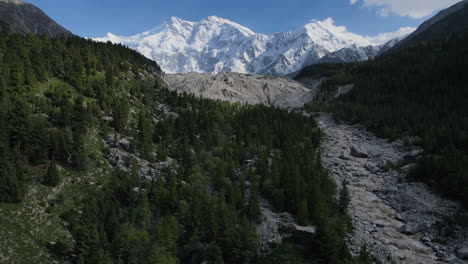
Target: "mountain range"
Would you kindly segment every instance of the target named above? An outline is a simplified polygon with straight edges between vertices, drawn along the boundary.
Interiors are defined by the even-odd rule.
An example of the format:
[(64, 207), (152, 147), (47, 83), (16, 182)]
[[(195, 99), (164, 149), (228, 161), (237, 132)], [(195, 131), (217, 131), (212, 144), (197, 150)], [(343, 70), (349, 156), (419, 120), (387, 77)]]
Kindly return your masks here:
[(414, 28), (404, 28), (394, 33), (387, 33), (389, 37), (384, 38), (366, 37), (347, 31), (346, 27), (336, 26), (331, 18), (320, 21), (314, 21), (295, 30), (268, 35), (256, 33), (247, 28), (229, 20), (214, 16), (210, 16), (198, 22), (192, 22), (173, 17), (162, 25), (143, 33), (128, 37), (117, 36), (111, 33), (102, 38), (96, 38), (97, 41), (120, 43), (138, 51), (147, 57), (156, 60), (166, 73), (186, 73), (190, 72), (207, 73), (233, 72), (253, 74), (278, 75), (284, 75), (299, 71), (305, 66), (320, 62), (341, 62), (366, 60), (378, 54), (382, 47), (388, 46), (387, 41), (394, 42), (393, 38), (400, 38), (412, 32)]

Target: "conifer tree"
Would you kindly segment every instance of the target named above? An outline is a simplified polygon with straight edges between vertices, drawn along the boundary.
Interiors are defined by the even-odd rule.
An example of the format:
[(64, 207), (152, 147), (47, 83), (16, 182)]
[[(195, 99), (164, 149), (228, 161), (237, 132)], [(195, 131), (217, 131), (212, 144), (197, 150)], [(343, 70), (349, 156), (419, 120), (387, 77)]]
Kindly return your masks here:
[(59, 174), (55, 160), (52, 160), (48, 167), (47, 173), (46, 174), (44, 178), (44, 185), (55, 187), (56, 186), (60, 183), (60, 178)]
[(11, 163), (9, 159), (9, 151), (4, 142), (0, 139), (0, 202), (4, 202), (15, 203), (20, 201), (22, 194), (21, 185), (17, 177), (17, 173), (14, 166)]
[(348, 186), (348, 183), (345, 178), (342, 182), (342, 187), (339, 194), (338, 202), (338, 206), (340, 214), (345, 215), (346, 215), (348, 211), (348, 207), (350, 202), (350, 198), (348, 189), (347, 184)]
[(307, 225), (309, 220), (308, 205), (307, 200), (304, 199), (299, 203), (297, 211), (297, 215), (299, 223), (299, 224), (303, 225)]
[(113, 125), (117, 132), (123, 132), (127, 125), (128, 119), (129, 117), (130, 107), (126, 99), (122, 99), (115, 102), (113, 117), (114, 117), (113, 124)]
[(153, 146), (152, 142), (153, 136), (152, 134), (153, 130), (150, 120), (146, 117), (145, 113), (143, 111), (139, 113), (138, 120), (138, 138), (137, 136), (138, 146), (140, 151), (143, 157), (150, 160), (153, 158), (152, 155)]

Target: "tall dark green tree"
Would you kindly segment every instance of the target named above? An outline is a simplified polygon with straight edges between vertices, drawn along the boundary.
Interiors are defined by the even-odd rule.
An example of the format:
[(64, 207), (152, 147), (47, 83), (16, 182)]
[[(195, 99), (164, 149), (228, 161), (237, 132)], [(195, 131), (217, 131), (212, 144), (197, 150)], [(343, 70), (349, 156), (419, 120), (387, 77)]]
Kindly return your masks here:
[(127, 99), (120, 99), (115, 102), (113, 117), (114, 117), (113, 124), (114, 128), (119, 132), (123, 132), (126, 128), (130, 113), (130, 107), (128, 102)]
[(348, 207), (350, 202), (350, 198), (348, 189), (347, 184), (348, 186), (348, 183), (345, 178), (342, 182), (341, 188), (339, 193), (338, 202), (338, 207), (339, 211), (342, 215), (346, 215), (348, 210)]
[(43, 183), (48, 186), (53, 186), (51, 187), (57, 186), (60, 182), (60, 178), (59, 174), (55, 160), (52, 160), (48, 167), (46, 175), (45, 174)]
[(152, 152), (153, 150), (153, 142), (152, 144), (153, 136), (153, 130), (152, 125), (150, 119), (146, 116), (144, 112), (140, 112), (138, 118), (138, 138), (137, 136), (138, 147), (140, 152), (144, 158), (152, 160), (153, 158)]
[(21, 183), (18, 179), (16, 170), (10, 160), (9, 154), (10, 152), (3, 141), (0, 139), (0, 202), (6, 202), (10, 203), (19, 202), (22, 197), (22, 190)]

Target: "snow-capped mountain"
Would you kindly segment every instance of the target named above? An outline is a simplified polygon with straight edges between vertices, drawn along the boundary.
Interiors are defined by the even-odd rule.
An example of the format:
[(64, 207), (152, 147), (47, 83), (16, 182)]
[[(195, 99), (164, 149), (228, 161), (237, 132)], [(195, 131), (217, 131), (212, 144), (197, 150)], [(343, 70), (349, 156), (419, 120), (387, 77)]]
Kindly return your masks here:
[(358, 47), (354, 45), (353, 46), (344, 48), (337, 51), (328, 54), (319, 59), (316, 63), (337, 63), (357, 61), (362, 61), (367, 60), (374, 57), (380, 52), (381, 46), (374, 46)]
[(134, 36), (122, 37), (109, 33), (106, 37), (94, 39), (98, 41), (109, 41), (126, 45), (148, 57), (157, 61), (166, 73), (185, 73), (189, 72), (208, 73), (234, 72), (255, 74), (283, 75), (300, 70), (304, 66), (315, 63), (321, 58), (330, 53), (351, 47), (356, 49), (376, 45), (367, 38), (347, 31), (346, 27), (336, 26), (331, 18), (321, 21), (315, 21), (295, 30), (268, 35), (256, 33), (232, 21), (214, 16), (210, 16), (198, 22), (192, 22), (173, 17), (162, 25), (151, 30)]
[(376, 55), (377, 56), (379, 56), (390, 50), (398, 44), (403, 40), (410, 35), (404, 35), (404, 36), (397, 38), (392, 39), (384, 44), (380, 46), (380, 49)]
[[(402, 40), (406, 38), (409, 34), (414, 31), (414, 28), (402, 28), (396, 32), (388, 33), (382, 35), (388, 34), (389, 40), (380, 45), (369, 46), (361, 47), (354, 45), (339, 50), (334, 52), (329, 53), (324, 56), (314, 63), (337, 63), (350, 62), (363, 61), (371, 59), (384, 53), (394, 47), (398, 43)], [(385, 40), (386, 40), (385, 36), (380, 36), (376, 37), (367, 37), (375, 43), (380, 43)]]

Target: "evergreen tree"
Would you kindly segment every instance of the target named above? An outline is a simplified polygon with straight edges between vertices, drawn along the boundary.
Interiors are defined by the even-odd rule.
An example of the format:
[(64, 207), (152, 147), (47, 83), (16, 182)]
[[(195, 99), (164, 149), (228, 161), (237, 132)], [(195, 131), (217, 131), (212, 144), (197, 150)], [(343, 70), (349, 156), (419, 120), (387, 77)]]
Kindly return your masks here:
[(249, 220), (255, 222), (259, 221), (261, 215), (260, 206), (260, 202), (257, 184), (255, 183), (256, 184), (252, 184), (248, 201), (246, 213)]
[(150, 264), (176, 264), (178, 263), (176, 258), (168, 253), (166, 251), (164, 247), (157, 243), (154, 243), (151, 248), (148, 256), (147, 263)]
[(47, 128), (47, 122), (41, 118), (34, 117), (29, 119), (29, 123), (31, 127), (30, 133), (28, 141), (28, 146), (29, 150), (27, 154), (30, 158), (32, 164), (39, 164), (46, 161), (49, 155), (49, 132)]
[(6, 202), (11, 203), (20, 202), (22, 195), (22, 191), (21, 184), (18, 180), (17, 175), (15, 168), (11, 163), (9, 159), (9, 152), (4, 142), (0, 141), (0, 202)]
[(303, 225), (307, 225), (309, 220), (308, 206), (307, 199), (306, 201), (305, 199), (301, 201), (298, 206), (297, 216), (298, 218), (299, 224)]
[(57, 186), (60, 182), (60, 178), (59, 174), (55, 160), (52, 160), (48, 167), (47, 173), (46, 174), (44, 178), (44, 182), (43, 183), (48, 186), (53, 186), (51, 187)]
[(340, 214), (345, 215), (347, 214), (348, 208), (350, 202), (350, 198), (348, 189), (347, 187), (348, 183), (345, 178), (342, 182), (342, 187), (339, 194), (338, 203), (338, 207)]
[(128, 119), (129, 117), (130, 107), (126, 99), (122, 99), (115, 102), (113, 117), (114, 115), (113, 125), (117, 132), (123, 132), (127, 125)]
[(143, 157), (147, 159), (152, 160), (152, 153), (153, 147), (152, 149), (152, 144), (153, 134), (152, 136), (153, 129), (150, 120), (146, 117), (144, 112), (140, 112), (139, 116), (138, 117), (138, 138), (137, 136), (138, 146), (140, 151)]
[(51, 147), (51, 158), (63, 163), (67, 163), (69, 162), (71, 157), (70, 156), (69, 146), (62, 131), (58, 130), (53, 130), (51, 133), (50, 137)]

